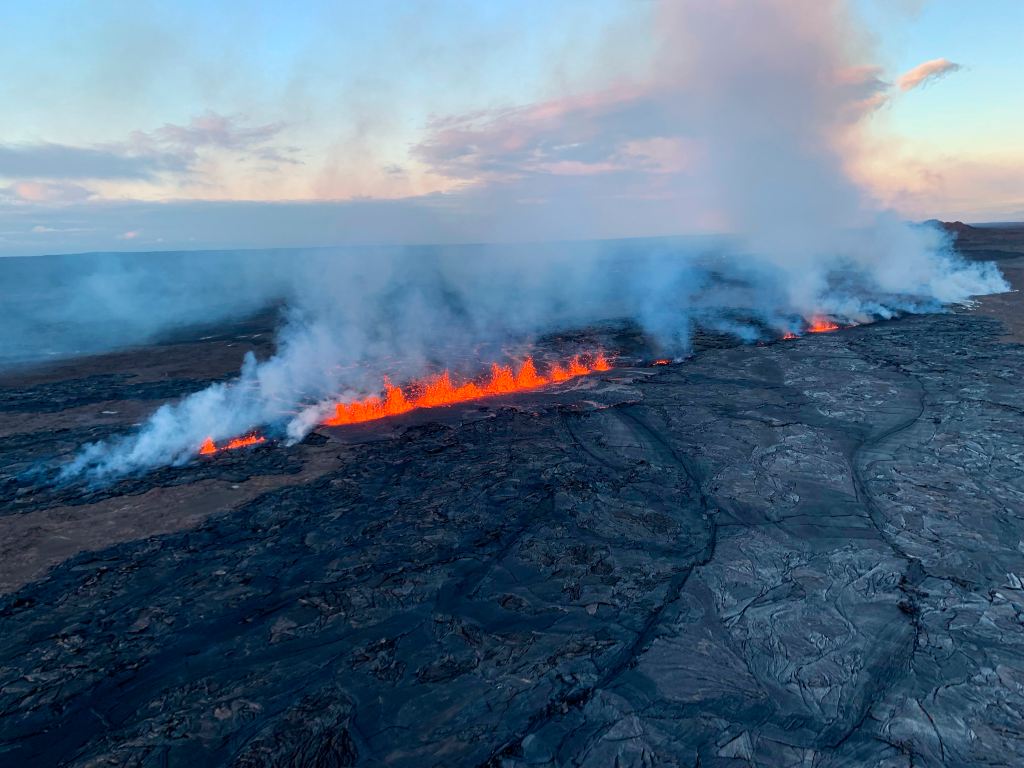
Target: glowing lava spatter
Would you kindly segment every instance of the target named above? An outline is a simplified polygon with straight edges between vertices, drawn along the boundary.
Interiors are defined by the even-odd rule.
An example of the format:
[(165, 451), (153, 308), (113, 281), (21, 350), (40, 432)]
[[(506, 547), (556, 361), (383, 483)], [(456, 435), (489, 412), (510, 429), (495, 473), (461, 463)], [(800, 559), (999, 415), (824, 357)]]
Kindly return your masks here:
[(840, 329), (841, 326), (828, 318), (822, 317), (816, 317), (812, 319), (808, 328), (808, 332), (817, 333), (833, 331)]
[(198, 452), (201, 455), (211, 455), (224, 450), (231, 450), (260, 444), (266, 442), (266, 438), (255, 433), (251, 433), (242, 437), (236, 438), (231, 440), (222, 446), (217, 446), (213, 439), (208, 437), (202, 444)]
[(666, 366), (670, 364), (672, 360), (666, 359), (657, 359), (650, 364), (653, 366)]
[[(839, 330), (842, 326), (829, 318), (825, 316), (815, 316), (809, 321), (805, 331), (809, 333), (821, 333)], [(783, 340), (789, 340), (799, 338), (801, 333), (790, 331), (781, 336)]]
[(406, 413), (416, 409), (451, 405), (497, 395), (530, 390), (600, 371), (607, 371), (611, 367), (603, 353), (587, 357), (575, 356), (566, 365), (552, 364), (545, 375), (540, 374), (531, 358), (527, 358), (515, 372), (511, 367), (492, 364), (488, 379), (479, 383), (471, 381), (456, 385), (447, 371), (414, 383), (404, 389), (393, 384), (385, 377), (383, 397), (373, 396), (355, 401), (335, 404), (335, 415), (322, 422), (327, 426), (338, 426), (365, 422)]

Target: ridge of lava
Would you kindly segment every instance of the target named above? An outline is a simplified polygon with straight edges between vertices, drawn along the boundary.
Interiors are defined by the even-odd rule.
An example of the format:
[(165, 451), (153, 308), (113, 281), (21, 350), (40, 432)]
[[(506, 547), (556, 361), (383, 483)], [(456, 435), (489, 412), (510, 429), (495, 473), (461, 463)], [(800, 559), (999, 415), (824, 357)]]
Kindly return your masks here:
[[(553, 363), (547, 367), (545, 375), (539, 372), (532, 358), (528, 356), (514, 371), (512, 366), (492, 363), (487, 378), (482, 381), (468, 380), (456, 385), (449, 370), (414, 381), (405, 387), (396, 386), (385, 375), (383, 396), (373, 395), (358, 400), (334, 403), (334, 414), (320, 423), (325, 426), (340, 426), (369, 422), (418, 410), (454, 405), (494, 396), (534, 390), (597, 372), (610, 370), (611, 366), (604, 353), (600, 351), (592, 354), (575, 355), (565, 364)], [(252, 446), (266, 442), (267, 438), (253, 432), (218, 446), (211, 437), (206, 438), (198, 450), (199, 455), (211, 455), (222, 451)]]
[(498, 395), (533, 390), (611, 368), (603, 352), (586, 356), (576, 355), (565, 365), (554, 363), (549, 366), (545, 376), (539, 373), (532, 357), (527, 357), (515, 372), (510, 365), (501, 366), (493, 362), (487, 379), (479, 383), (472, 380), (457, 385), (447, 370), (413, 383), (404, 389), (393, 384), (385, 376), (383, 397), (373, 396), (354, 401), (335, 403), (335, 414), (321, 423), (326, 426), (339, 426), (367, 422), (420, 409), (452, 405)]
[(211, 437), (207, 437), (201, 445), (198, 451), (199, 455), (211, 455), (224, 450), (232, 450), (240, 448), (253, 446), (267, 442), (267, 438), (254, 432), (241, 437), (235, 438), (220, 446), (219, 447)]
[[(419, 410), (454, 405), (494, 396), (534, 390), (596, 372), (609, 371), (611, 367), (604, 353), (598, 353), (575, 355), (565, 364), (553, 363), (548, 366), (545, 375), (540, 373), (532, 357), (526, 357), (516, 370), (512, 366), (492, 363), (487, 377), (482, 381), (471, 379), (456, 384), (449, 370), (414, 381), (404, 387), (393, 384), (387, 375), (383, 380), (383, 395), (372, 395), (361, 399), (334, 403), (334, 414), (319, 422), (324, 426), (336, 427), (370, 422)], [(211, 437), (207, 437), (198, 449), (199, 455), (212, 455), (222, 451), (249, 447), (267, 442), (267, 438), (254, 431), (218, 446)], [(804, 330), (808, 333), (822, 333), (841, 329), (841, 325), (826, 316), (814, 316)], [(671, 363), (670, 359), (656, 359), (651, 366), (663, 366)], [(798, 333), (788, 332), (781, 337), (786, 340), (800, 337)]]

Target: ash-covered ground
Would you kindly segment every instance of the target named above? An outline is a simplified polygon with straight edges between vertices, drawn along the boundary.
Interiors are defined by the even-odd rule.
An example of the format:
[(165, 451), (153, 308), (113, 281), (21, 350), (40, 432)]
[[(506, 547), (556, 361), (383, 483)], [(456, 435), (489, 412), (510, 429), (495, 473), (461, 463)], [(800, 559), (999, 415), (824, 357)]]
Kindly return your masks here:
[[(1024, 755), (1024, 303), (1016, 293), (984, 299), (976, 309), (914, 317), (750, 347), (703, 337), (693, 358), (678, 365), (647, 367), (642, 338), (609, 336), (621, 366), (555, 389), (349, 429), (320, 429), (292, 448), (276, 444), (225, 453), (92, 489), (31, 481), (25, 470), (140, 422), (156, 405), (233, 375), (244, 351), (270, 352), (271, 314), (191, 338), (9, 374), (0, 387), (0, 763), (13, 766), (301, 766), (1020, 765)], [(997, 259), (1014, 286), (1024, 285), (1024, 230), (968, 230), (959, 243), (966, 255)]]

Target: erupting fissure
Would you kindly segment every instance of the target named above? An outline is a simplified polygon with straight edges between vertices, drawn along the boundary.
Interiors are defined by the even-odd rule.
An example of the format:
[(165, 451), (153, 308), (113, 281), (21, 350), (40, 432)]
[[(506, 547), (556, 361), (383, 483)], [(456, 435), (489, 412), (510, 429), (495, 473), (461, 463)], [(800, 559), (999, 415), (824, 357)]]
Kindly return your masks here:
[[(602, 351), (591, 355), (576, 355), (565, 364), (554, 363), (548, 366), (546, 376), (539, 373), (533, 359), (528, 356), (515, 372), (512, 367), (492, 364), (488, 378), (482, 382), (469, 381), (456, 385), (448, 371), (414, 382), (403, 389), (384, 379), (384, 396), (371, 396), (360, 400), (335, 404), (335, 414), (322, 422), (326, 426), (338, 426), (367, 422), (416, 410), (456, 404), (492, 396), (530, 390), (597, 372), (610, 370), (611, 366)], [(266, 438), (255, 432), (218, 446), (210, 436), (201, 445), (198, 451), (199, 455), (211, 455), (222, 451), (255, 445), (266, 442)]]
[[(839, 330), (842, 326), (829, 318), (821, 316), (815, 316), (810, 321), (806, 329), (807, 333), (821, 333)], [(784, 334), (782, 339), (787, 340), (799, 338), (800, 334), (791, 331)]]
[(837, 323), (828, 318), (822, 317), (815, 317), (812, 320), (807, 330), (813, 333), (827, 332), (840, 329), (841, 326)]
[(600, 371), (606, 371), (611, 367), (603, 353), (587, 356), (576, 355), (565, 365), (554, 363), (547, 370), (547, 375), (540, 374), (532, 358), (527, 358), (515, 372), (512, 367), (492, 364), (488, 379), (479, 383), (470, 381), (460, 384), (453, 383), (451, 375), (447, 370), (434, 376), (415, 382), (404, 389), (393, 384), (386, 377), (384, 381), (384, 397), (372, 396), (360, 400), (335, 404), (335, 415), (322, 422), (327, 426), (338, 426), (365, 422), (402, 414), (418, 409), (451, 405), (497, 395), (530, 390)]
[(211, 455), (223, 450), (231, 450), (260, 444), (266, 442), (266, 438), (254, 433), (233, 439), (221, 446), (217, 446), (213, 439), (209, 437), (203, 442), (198, 452), (201, 455)]

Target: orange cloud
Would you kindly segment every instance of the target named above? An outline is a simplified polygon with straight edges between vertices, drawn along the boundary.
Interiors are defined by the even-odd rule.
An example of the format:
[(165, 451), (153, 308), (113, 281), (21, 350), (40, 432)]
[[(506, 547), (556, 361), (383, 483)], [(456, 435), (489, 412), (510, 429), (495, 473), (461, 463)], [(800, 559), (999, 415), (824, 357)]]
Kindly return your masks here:
[(92, 191), (74, 183), (66, 182), (31, 181), (20, 181), (4, 189), (0, 189), (0, 194), (7, 191), (16, 201), (34, 203), (65, 203), (80, 202), (88, 199), (93, 195)]
[(961, 65), (944, 58), (936, 58), (922, 63), (908, 71), (898, 78), (897, 84), (900, 89), (905, 92), (943, 77), (962, 68)]

